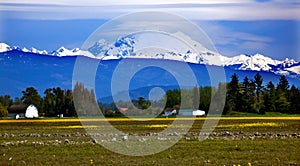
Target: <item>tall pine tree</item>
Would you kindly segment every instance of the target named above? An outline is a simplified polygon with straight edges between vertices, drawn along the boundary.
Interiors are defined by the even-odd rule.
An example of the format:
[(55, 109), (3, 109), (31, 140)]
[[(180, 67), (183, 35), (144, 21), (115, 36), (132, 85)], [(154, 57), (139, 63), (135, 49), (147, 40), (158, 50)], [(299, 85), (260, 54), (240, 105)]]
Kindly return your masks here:
[(275, 102), (276, 100), (276, 95), (275, 88), (274, 84), (270, 81), (266, 86), (264, 93), (264, 111), (269, 112), (275, 112), (276, 110)]
[(292, 114), (300, 113), (300, 93), (298, 89), (293, 85), (292, 86), (289, 92), (288, 102), (290, 103), (290, 107), (288, 111), (288, 113), (294, 113)]
[(278, 84), (276, 88), (276, 101), (275, 103), (276, 109), (278, 112), (287, 113), (289, 112), (289, 108), (290, 104), (288, 100), (288, 95), (289, 83), (285, 76), (281, 76), (281, 77)]
[(255, 92), (255, 99), (256, 97), (255, 104), (255, 108), (256, 112), (261, 114), (265, 114), (264, 110), (260, 108), (264, 107), (263, 106), (263, 94), (262, 96), (263, 90), (263, 85), (262, 87), (263, 80), (262, 76), (258, 73), (254, 76)]
[(248, 77), (245, 77), (242, 83), (242, 88), (241, 86), (242, 91), (241, 100), (241, 109), (242, 107), (241, 111), (246, 112), (250, 110), (250, 101), (249, 99), (251, 94), (250, 87), (250, 83)]
[(227, 100), (226, 104), (227, 112), (236, 111), (240, 111), (241, 107), (240, 109), (240, 87), (238, 77), (236, 74), (237, 73), (234, 73), (231, 78), (231, 80), (228, 84), (227, 91), (228, 89), (227, 96)]

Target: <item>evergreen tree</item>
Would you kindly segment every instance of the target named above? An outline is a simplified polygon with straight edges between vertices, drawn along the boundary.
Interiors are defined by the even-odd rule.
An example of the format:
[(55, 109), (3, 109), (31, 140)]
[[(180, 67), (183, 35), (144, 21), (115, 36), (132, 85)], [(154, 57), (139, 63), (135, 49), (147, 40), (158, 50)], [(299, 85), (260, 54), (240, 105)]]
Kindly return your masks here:
[(255, 91), (255, 85), (254, 81), (248, 79), (248, 77), (245, 77), (242, 83), (242, 87), (241, 88), (242, 90), (240, 99), (241, 111), (248, 112), (255, 112), (255, 108), (254, 108), (256, 100)]
[(264, 111), (269, 112), (275, 112), (276, 110), (275, 103), (276, 99), (276, 95), (275, 88), (274, 84), (270, 81), (267, 85), (265, 90), (264, 93)]
[(65, 114), (65, 98), (64, 91), (59, 87), (53, 89), (55, 104), (55, 111), (56, 115)]
[(168, 90), (166, 93), (164, 98), (166, 98), (163, 100), (166, 100), (166, 106), (164, 107), (168, 108), (172, 108), (176, 105), (180, 105), (181, 101), (181, 94), (179, 90), (177, 89), (173, 89), (175, 90)]
[(286, 94), (288, 91), (289, 87), (289, 83), (287, 79), (286, 80), (286, 76), (282, 75), (284, 76), (281, 76), (279, 82), (277, 86), (277, 89)]
[(292, 84), (291, 90), (290, 88), (288, 102), (290, 103), (290, 107), (289, 108), (288, 113), (294, 113), (292, 114), (300, 113), (300, 93), (298, 89), (293, 85)]
[(76, 111), (74, 105), (72, 91), (68, 89), (68, 90), (65, 91), (65, 112), (66, 116), (68, 116), (72, 117), (77, 116)]
[(192, 98), (193, 102), (192, 100), (193, 105), (192, 108), (195, 109), (199, 109), (199, 102), (200, 98), (199, 93), (199, 89), (197, 85), (193, 88), (193, 100)]
[(44, 91), (44, 95), (45, 93), (43, 108), (45, 115), (46, 116), (55, 116), (56, 112), (55, 114), (55, 109), (56, 103), (52, 88), (49, 88)]
[(98, 104), (95, 97), (94, 90), (92, 89), (85, 88), (83, 83), (79, 83), (77, 82), (73, 90), (74, 103), (76, 110), (77, 115), (80, 116), (98, 116), (100, 112), (98, 105)]
[(203, 110), (208, 111), (210, 106), (211, 102), (212, 93), (215, 93), (215, 90), (216, 92), (215, 88), (207, 86), (203, 87), (200, 87), (199, 90), (200, 98), (199, 109)]
[(262, 76), (258, 73), (254, 76), (255, 92), (255, 96), (256, 94), (255, 99), (256, 97), (255, 104), (255, 108), (256, 112), (261, 114), (265, 114), (266, 113), (262, 110), (261, 109), (263, 106), (263, 94), (262, 96), (263, 91), (263, 87), (262, 85), (263, 81)]
[(241, 103), (241, 111), (245, 111), (245, 112), (249, 111), (249, 101), (250, 91), (249, 93), (250, 87), (250, 83), (248, 77), (245, 77), (242, 83), (241, 90), (242, 88)]
[(234, 73), (231, 78), (231, 80), (228, 84), (227, 100), (226, 104), (227, 106), (228, 112), (235, 111), (240, 111), (241, 107), (240, 109), (240, 87), (238, 77), (236, 74), (237, 73)]
[(227, 114), (228, 109), (226, 107), (226, 88), (227, 84), (225, 83), (219, 83), (218, 88), (216, 92), (212, 94), (212, 103), (210, 103), (210, 109), (211, 109), (209, 113), (213, 114), (215, 113), (219, 115), (221, 114), (221, 110), (222, 112), (222, 114)]
[(64, 116), (76, 116), (76, 111), (74, 105), (72, 91), (68, 89), (69, 90), (62, 90), (62, 89), (58, 87), (56, 88), (49, 88), (44, 91), (45, 97), (44, 96), (43, 108), (46, 116), (56, 116), (60, 114), (64, 114)]
[(281, 76), (278, 84), (276, 88), (276, 100), (275, 104), (276, 108), (276, 111), (284, 113), (288, 113), (289, 112), (289, 108), (290, 104), (288, 100), (288, 95), (289, 83), (285, 76)]
[(289, 111), (290, 104), (287, 99), (285, 95), (283, 93), (279, 93), (277, 96), (276, 103), (275, 101), (276, 110), (279, 112), (284, 113), (288, 113)]
[(257, 113), (256, 108), (256, 96), (255, 91), (256, 87), (254, 82), (255, 81), (251, 80), (249, 86), (249, 92), (250, 92), (248, 101), (249, 107), (249, 111), (247, 112)]

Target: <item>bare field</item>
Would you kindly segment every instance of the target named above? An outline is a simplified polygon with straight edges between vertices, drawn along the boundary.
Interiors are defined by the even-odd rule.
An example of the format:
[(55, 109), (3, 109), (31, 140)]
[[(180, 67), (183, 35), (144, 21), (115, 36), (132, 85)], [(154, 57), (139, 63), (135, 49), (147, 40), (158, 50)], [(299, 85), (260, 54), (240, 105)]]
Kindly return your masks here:
[[(216, 122), (217, 118), (197, 118), (194, 122), (188, 133), (168, 133), (171, 135), (177, 135), (182, 136), (181, 140), (169, 149), (152, 155), (144, 156), (128, 156), (112, 152), (106, 149), (92, 139), (78, 119), (42, 119), (0, 120), (0, 165), (81, 165), (242, 165), (300, 165), (299, 153), (300, 141), (300, 117), (225, 117), (220, 120), (212, 133), (207, 133), (202, 129), (205, 120)], [(145, 119), (120, 119), (112, 118), (110, 119), (81, 119), (87, 130), (94, 130), (100, 133), (99, 137), (104, 136), (108, 133), (106, 121), (129, 136), (134, 135), (142, 136), (146, 140), (151, 135), (160, 138), (156, 141), (161, 141), (169, 137), (158, 134), (165, 129), (174, 127), (179, 128), (183, 128), (190, 127), (185, 125), (175, 126), (172, 124), (175, 118), (157, 118), (150, 121), (145, 121)], [(200, 131), (205, 133), (208, 137), (205, 141), (201, 141), (198, 139)], [(122, 137), (111, 138), (117, 143), (122, 143)], [(179, 121), (189, 121), (194, 119), (184, 118)]]

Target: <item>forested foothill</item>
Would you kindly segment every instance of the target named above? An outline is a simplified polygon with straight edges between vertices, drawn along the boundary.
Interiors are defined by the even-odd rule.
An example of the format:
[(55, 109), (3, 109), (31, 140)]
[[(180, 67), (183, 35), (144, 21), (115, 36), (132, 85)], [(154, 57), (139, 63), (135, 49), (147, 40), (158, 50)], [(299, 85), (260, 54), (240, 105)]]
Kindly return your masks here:
[[(86, 116), (92, 116), (99, 115), (98, 108), (94, 108), (95, 104), (98, 105), (103, 114), (109, 117), (122, 115), (122, 111), (129, 109), (134, 111), (134, 115), (145, 114), (138, 111), (146, 111), (148, 115), (156, 115), (161, 114), (165, 111), (177, 109), (177, 113), (182, 109), (187, 109), (186, 107), (193, 105), (193, 108), (203, 110), (207, 112), (209, 110), (212, 98), (223, 92), (221, 89), (226, 88), (226, 100), (223, 112), (224, 115), (229, 115), (235, 112), (242, 112), (264, 114), (267, 112), (275, 112), (289, 114), (300, 114), (300, 90), (294, 85), (290, 85), (285, 76), (280, 77), (278, 84), (274, 84), (272, 81), (264, 83), (261, 75), (258, 73), (252, 78), (245, 77), (240, 79), (236, 73), (232, 75), (230, 82), (226, 83), (220, 83), (218, 87), (212, 87), (208, 86), (202, 87), (195, 87), (191, 89), (184, 89), (180, 90), (176, 89), (166, 91), (165, 95), (161, 100), (155, 101), (151, 101), (144, 98), (140, 97), (131, 101), (120, 101), (109, 103), (102, 103), (99, 101), (96, 103), (94, 91), (86, 88), (82, 83), (76, 83), (73, 90), (67, 89), (62, 89), (59, 87), (53, 88), (49, 88), (45, 90), (42, 97), (34, 87), (29, 87), (22, 91), (22, 98), (17, 97), (13, 99), (8, 95), (0, 96), (0, 117), (7, 117), (9, 113), (7, 109), (13, 105), (30, 105), (32, 104), (36, 106), (41, 116), (52, 117), (57, 116), (62, 114), (67, 117)], [(181, 95), (188, 99), (181, 106)], [(74, 97), (78, 102), (76, 103), (77, 113), (74, 104)], [(198, 90), (199, 96), (195, 99)], [(160, 106), (164, 106), (162, 111)]]

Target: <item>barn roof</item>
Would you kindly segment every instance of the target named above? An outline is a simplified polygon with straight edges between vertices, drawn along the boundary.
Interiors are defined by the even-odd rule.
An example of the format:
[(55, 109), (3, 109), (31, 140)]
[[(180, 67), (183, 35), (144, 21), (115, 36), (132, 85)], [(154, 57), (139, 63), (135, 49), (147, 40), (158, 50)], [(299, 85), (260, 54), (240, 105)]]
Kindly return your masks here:
[(127, 109), (129, 108), (120, 107), (119, 110), (124, 112), (129, 110)]
[(21, 103), (23, 104), (14, 104), (8, 107), (8, 109), (7, 109), (9, 113), (25, 113), (28, 106), (28, 105)]

